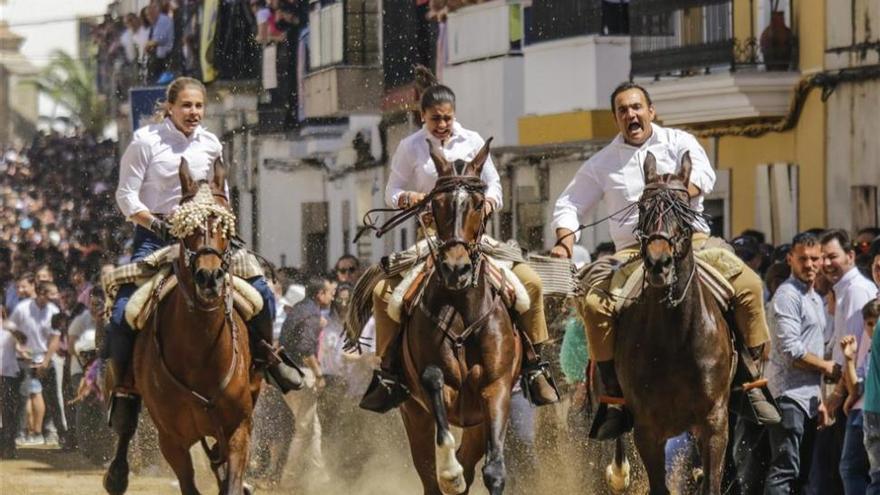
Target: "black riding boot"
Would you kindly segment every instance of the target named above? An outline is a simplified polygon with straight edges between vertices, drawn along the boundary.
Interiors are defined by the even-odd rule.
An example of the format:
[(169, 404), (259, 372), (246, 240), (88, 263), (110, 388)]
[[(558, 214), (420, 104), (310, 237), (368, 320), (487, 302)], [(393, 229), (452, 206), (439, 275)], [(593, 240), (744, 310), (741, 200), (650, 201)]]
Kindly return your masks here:
[(285, 394), (291, 391), (300, 390), (303, 386), (303, 372), (286, 353), (283, 347), (276, 348), (271, 345), (272, 333), (272, 320), (267, 314), (260, 313), (247, 323), (251, 352), (256, 368), (262, 371), (266, 380)]
[(549, 364), (540, 358), (540, 344), (533, 347), (523, 333), (524, 348), (523, 361), (521, 375), (523, 392), (528, 400), (535, 406), (549, 405), (559, 401), (559, 392), (550, 372)]
[(606, 397), (604, 401), (600, 399), (604, 408), (600, 408), (590, 432), (591, 437), (600, 440), (612, 440), (626, 433), (632, 429), (632, 422), (629, 414), (623, 405), (623, 394), (617, 378), (613, 360), (596, 362)]
[(400, 405), (409, 398), (410, 392), (400, 379), (401, 368), (400, 361), (400, 335), (391, 342), (386, 351), (379, 369), (375, 370), (370, 384), (359, 404), (359, 408), (379, 413), (384, 413)]

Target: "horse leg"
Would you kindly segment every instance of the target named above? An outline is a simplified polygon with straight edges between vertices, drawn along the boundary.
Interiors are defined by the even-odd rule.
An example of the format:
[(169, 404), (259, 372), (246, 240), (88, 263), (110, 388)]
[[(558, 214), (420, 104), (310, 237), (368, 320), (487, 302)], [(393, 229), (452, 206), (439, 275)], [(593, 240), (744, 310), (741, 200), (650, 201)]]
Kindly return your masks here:
[(503, 493), (506, 479), (506, 469), (504, 459), (504, 440), (508, 424), (511, 399), (510, 395), (511, 385), (507, 380), (498, 380), (484, 388), (481, 392), (488, 421), (486, 440), (486, 459), (482, 470), (484, 484), (491, 495), (499, 495)]
[(634, 439), (639, 453), (643, 461), (648, 475), (650, 488), (649, 495), (668, 495), (669, 493), (665, 483), (665, 439), (652, 434), (643, 427), (642, 428), (636, 427), (634, 430)]
[(728, 440), (727, 409), (726, 404), (722, 404), (715, 407), (708, 416), (706, 422), (695, 429), (700, 451), (703, 476), (700, 493), (705, 494), (712, 494), (721, 493), (721, 489), (726, 449)]
[(624, 493), (629, 487), (631, 482), (631, 467), (626, 455), (624, 437), (620, 436), (615, 441), (615, 451), (613, 461), (606, 468), (606, 481), (613, 493), (618, 494)]
[(126, 492), (128, 485), (129, 466), (127, 456), (130, 443), (136, 431), (138, 422), (138, 416), (140, 408), (140, 398), (132, 396), (113, 396), (110, 417), (110, 424), (117, 436), (116, 450), (113, 459), (106, 472), (103, 479), (103, 485), (108, 494), (115, 495), (120, 495)]
[(461, 444), (456, 455), (463, 467), (465, 480), (467, 486), (472, 487), (475, 476), (475, 470), (476, 466), (485, 453), (486, 443), (486, 428), (485, 423), (471, 427), (465, 429), (462, 437)]
[(200, 493), (196, 487), (194, 476), (194, 469), (191, 457), (188, 448), (180, 446), (168, 435), (159, 431), (159, 446), (164, 458), (174, 471), (179, 483), (180, 490), (183, 495), (199, 495)]
[(249, 453), (250, 439), (250, 421), (242, 421), (233, 433), (229, 440), (229, 456), (227, 464), (226, 491), (224, 495), (241, 495), (250, 492), (250, 488), (244, 486), (243, 477), (247, 467)]
[(456, 450), (455, 439), (449, 427), (443, 394), (444, 380), (442, 371), (436, 366), (430, 365), (424, 371), (421, 378), (422, 385), (427, 393), (434, 415), (436, 430), (436, 441), (435, 456), (436, 474), (441, 492), (445, 495), (457, 495), (463, 493), (467, 488), (463, 473), (463, 469), (456, 457)]
[(423, 486), (425, 495), (441, 495), (435, 471), (435, 460), (434, 443), (432, 435), (434, 420), (430, 413), (426, 411), (415, 401), (410, 400), (400, 406), (400, 411), (408, 438), (412, 459)]

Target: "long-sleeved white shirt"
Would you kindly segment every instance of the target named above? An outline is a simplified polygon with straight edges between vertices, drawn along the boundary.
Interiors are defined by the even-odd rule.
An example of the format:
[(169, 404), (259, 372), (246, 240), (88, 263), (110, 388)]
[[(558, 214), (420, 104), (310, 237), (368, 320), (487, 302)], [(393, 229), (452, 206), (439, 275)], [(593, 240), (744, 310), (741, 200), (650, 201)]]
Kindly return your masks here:
[(178, 130), (168, 117), (163, 122), (143, 127), (135, 132), (133, 138), (120, 162), (120, 174), (116, 197), (117, 203), (122, 213), (128, 218), (141, 211), (149, 211), (155, 214), (170, 214), (178, 204), (182, 194), (178, 172), (182, 156), (186, 159), (192, 177), (196, 180), (206, 180), (209, 176), (215, 159), (222, 155), (222, 146), (217, 137), (200, 126), (188, 137)]
[[(855, 336), (862, 347), (864, 322), (862, 314), (862, 310), (865, 304), (877, 297), (877, 287), (873, 282), (862, 275), (857, 268), (854, 267), (847, 272), (843, 276), (833, 287), (835, 298), (835, 310), (833, 322), (834, 332), (831, 340), (832, 346), (832, 358), (834, 362), (841, 365), (846, 364), (842, 349), (839, 344), (843, 337), (849, 335)], [(870, 344), (870, 339), (866, 340)]]
[[(699, 212), (703, 212), (703, 197), (712, 191), (715, 181), (715, 173), (704, 150), (695, 137), (684, 131), (652, 124), (653, 134), (640, 148), (627, 144), (620, 134), (608, 145), (586, 161), (557, 200), (553, 216), (553, 228), (577, 229), (582, 216), (604, 199), (609, 213), (616, 212), (638, 201), (645, 187), (643, 164), (648, 151), (655, 155), (658, 174), (676, 173), (680, 166), (682, 156), (689, 150), (692, 164), (690, 182), (700, 189), (701, 194), (691, 200), (692, 206)], [(618, 249), (637, 243), (633, 231), (638, 221), (638, 211), (632, 211), (628, 216), (618, 215), (608, 220), (611, 237)], [(696, 230), (709, 233), (708, 224), (701, 220)]]
[[(476, 132), (465, 129), (458, 122), (454, 122), (451, 135), (443, 145), (424, 127), (401, 141), (392, 159), (390, 175), (385, 194), (385, 201), (389, 207), (397, 207), (399, 198), (402, 193), (408, 191), (427, 193), (433, 189), (438, 176), (435, 166), (430, 157), (427, 139), (431, 141), (436, 149), (442, 150), (443, 155), (447, 161), (452, 162), (459, 159), (466, 161), (471, 161), (484, 144), (482, 137)], [(481, 178), (487, 185), (486, 197), (494, 201), (497, 210), (503, 206), (502, 198), (503, 194), (499, 176), (490, 155), (482, 168)]]

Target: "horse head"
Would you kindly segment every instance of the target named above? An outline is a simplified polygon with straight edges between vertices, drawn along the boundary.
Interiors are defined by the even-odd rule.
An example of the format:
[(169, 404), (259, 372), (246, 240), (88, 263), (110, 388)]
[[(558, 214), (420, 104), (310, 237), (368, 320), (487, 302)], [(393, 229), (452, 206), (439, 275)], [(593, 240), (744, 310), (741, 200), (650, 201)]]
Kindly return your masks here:
[(169, 219), (172, 234), (180, 240), (182, 260), (194, 282), (196, 299), (208, 305), (222, 298), (229, 262), (229, 248), (230, 240), (235, 234), (235, 216), (230, 210), (228, 200), (225, 194), (225, 183), (226, 169), (219, 157), (213, 164), (213, 177), (208, 181), (198, 181), (193, 180), (186, 160), (182, 158), (179, 173), (182, 195), (179, 207)]
[(652, 153), (648, 152), (643, 165), (645, 180), (645, 189), (638, 203), (639, 217), (636, 234), (640, 242), (641, 255), (646, 269), (646, 279), (649, 285), (655, 287), (671, 287), (676, 282), (676, 268), (680, 261), (691, 252), (691, 239), (697, 214), (690, 206), (688, 187), (692, 165), (689, 152), (684, 153), (678, 173), (658, 175), (656, 168), (656, 158)]
[(435, 150), (432, 143), (428, 140), (429, 152), (438, 174), (438, 180), (431, 194), (431, 210), (436, 228), (439, 245), (435, 254), (435, 260), (444, 285), (451, 290), (461, 290), (472, 285), (476, 277), (476, 268), (479, 255), (479, 244), (484, 231), (486, 217), (484, 208), (486, 184), (480, 178), (483, 167), (489, 156), (489, 149), (492, 138), (489, 138), (471, 161), (457, 160), (451, 163)]

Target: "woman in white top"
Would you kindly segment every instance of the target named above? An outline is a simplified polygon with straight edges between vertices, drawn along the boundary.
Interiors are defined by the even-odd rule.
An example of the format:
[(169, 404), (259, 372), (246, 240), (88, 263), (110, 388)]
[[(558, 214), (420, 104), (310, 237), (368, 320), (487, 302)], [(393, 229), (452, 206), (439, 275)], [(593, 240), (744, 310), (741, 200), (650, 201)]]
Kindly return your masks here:
[[(451, 89), (435, 83), (426, 89), (421, 100), (421, 114), (424, 124), (422, 128), (401, 141), (392, 159), (390, 176), (385, 195), (386, 202), (390, 207), (405, 208), (423, 199), (433, 188), (437, 179), (436, 167), (430, 157), (427, 140), (450, 162), (458, 160), (471, 161), (484, 144), (482, 137), (476, 132), (466, 129), (455, 120), (455, 95)], [(361, 407), (381, 413), (399, 405), (408, 395), (398, 379), (400, 368), (398, 343), (399, 325), (387, 315), (388, 299), (401, 279), (396, 277), (381, 281), (373, 291), (373, 311), (376, 324), (376, 354), (382, 357), (381, 368), (375, 372), (373, 379), (361, 403)], [(519, 317), (518, 326), (524, 331), (536, 348), (548, 339), (547, 323), (544, 316), (542, 286), (540, 278), (526, 263), (514, 265), (513, 271), (523, 283), (531, 299), (531, 308)], [(541, 362), (537, 352), (526, 352), (523, 367), (523, 375), (529, 384), (530, 397), (536, 405), (550, 404), (559, 399), (545, 362)], [(499, 176), (490, 156), (482, 168), (481, 179), (487, 184), (485, 207), (487, 216), (503, 205), (503, 194)]]
[[(182, 195), (179, 174), (181, 159), (185, 158), (194, 181), (208, 180), (214, 161), (222, 155), (222, 145), (216, 136), (200, 126), (204, 115), (206, 91), (202, 83), (192, 78), (180, 77), (168, 86), (164, 106), (157, 115), (162, 121), (137, 129), (120, 162), (120, 174), (116, 197), (118, 206), (127, 219), (135, 224), (131, 261), (135, 262), (174, 242), (165, 219), (178, 205)], [(132, 283), (119, 288), (108, 327), (106, 353), (113, 364), (115, 377), (124, 377), (132, 356), (135, 334), (124, 318), (125, 306), (136, 288)], [(271, 344), (272, 324), (275, 317), (275, 302), (273, 294), (264, 277), (255, 277), (248, 280), (263, 297), (263, 310), (247, 323), (256, 361), (265, 363), (270, 357), (263, 355), (266, 347), (255, 344), (265, 339)], [(130, 395), (118, 394), (113, 397), (113, 414), (123, 414), (121, 421), (126, 424), (137, 414), (138, 399)], [(284, 391), (298, 387), (297, 379), (290, 368), (274, 365), (267, 368), (270, 379)]]

